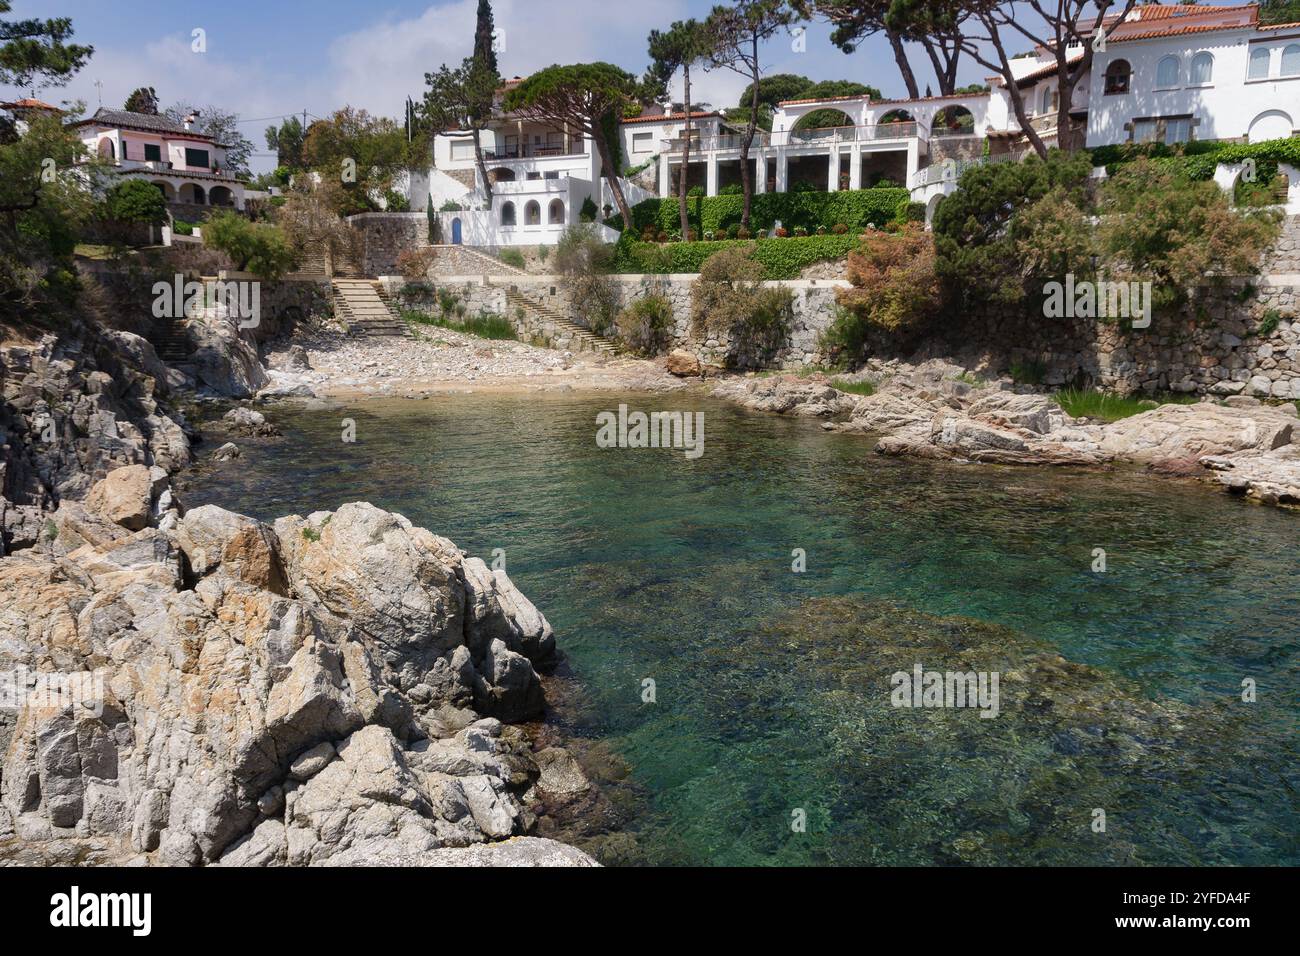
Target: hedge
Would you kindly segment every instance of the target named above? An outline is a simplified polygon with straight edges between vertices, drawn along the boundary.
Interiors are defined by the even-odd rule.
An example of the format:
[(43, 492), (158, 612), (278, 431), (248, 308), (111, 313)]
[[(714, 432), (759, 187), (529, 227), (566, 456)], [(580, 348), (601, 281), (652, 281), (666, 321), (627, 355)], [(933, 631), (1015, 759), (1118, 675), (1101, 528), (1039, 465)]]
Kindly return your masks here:
[(1259, 162), (1283, 162), (1300, 168), (1300, 138), (1285, 138), (1246, 144), (1237, 144), (1214, 141), (1196, 141), (1171, 147), (1164, 144), (1127, 144), (1099, 147), (1091, 150), (1094, 165), (1104, 166), (1112, 173), (1116, 166), (1144, 156), (1162, 165), (1184, 170), (1190, 178), (1197, 180), (1212, 179), (1218, 163), (1233, 164), (1252, 158)]
[[(618, 243), (616, 265), (619, 272), (643, 273), (648, 272), (698, 273), (704, 260), (718, 251), (737, 246), (753, 246), (755, 259), (764, 265), (766, 279), (795, 279), (805, 267), (817, 262), (844, 258), (860, 242), (858, 233), (849, 234), (750, 240), (732, 240), (681, 242), (662, 244), (642, 243), (627, 235)], [(667, 251), (669, 263), (666, 269), (652, 259), (648, 264), (643, 254), (651, 249)]]
[[(910, 198), (906, 188), (876, 188), (830, 192), (777, 192), (754, 194), (751, 205), (751, 229), (769, 229), (779, 219), (788, 230), (800, 225), (812, 231), (821, 225), (830, 228), (841, 222), (854, 231), (859, 231), (869, 223), (879, 226), (894, 218), (901, 202)], [(708, 197), (687, 197), (688, 217), (692, 227), (700, 234), (740, 223), (744, 204), (743, 195), (730, 194)], [(638, 236), (649, 226), (665, 231), (680, 229), (679, 201), (676, 197), (646, 199), (632, 208), (633, 229)], [(622, 228), (621, 218), (610, 222), (616, 228)]]

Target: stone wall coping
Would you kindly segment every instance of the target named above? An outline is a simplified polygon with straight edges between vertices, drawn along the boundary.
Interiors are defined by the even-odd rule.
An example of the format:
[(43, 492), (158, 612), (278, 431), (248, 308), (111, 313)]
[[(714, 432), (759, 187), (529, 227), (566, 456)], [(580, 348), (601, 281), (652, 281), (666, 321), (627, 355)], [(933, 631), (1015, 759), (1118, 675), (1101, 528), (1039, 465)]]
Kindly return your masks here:
[(356, 214), (345, 218), (348, 224), (361, 219), (387, 219), (398, 220), (419, 218), (424, 220), (427, 216), (427, 211), (421, 211), (417, 212), (368, 212)]
[[(537, 274), (510, 276), (486, 276), (481, 274), (463, 275), (440, 275), (431, 277), (429, 281), (448, 283), (475, 284), (504, 285), (548, 285), (561, 283), (565, 277), (559, 275)], [(781, 287), (796, 290), (852, 288), (848, 280), (801, 279), (797, 280), (765, 280), (762, 285), (772, 287)], [(624, 284), (636, 285), (646, 281), (692, 282), (700, 276), (696, 273), (680, 273), (676, 274), (612, 274), (610, 278)]]

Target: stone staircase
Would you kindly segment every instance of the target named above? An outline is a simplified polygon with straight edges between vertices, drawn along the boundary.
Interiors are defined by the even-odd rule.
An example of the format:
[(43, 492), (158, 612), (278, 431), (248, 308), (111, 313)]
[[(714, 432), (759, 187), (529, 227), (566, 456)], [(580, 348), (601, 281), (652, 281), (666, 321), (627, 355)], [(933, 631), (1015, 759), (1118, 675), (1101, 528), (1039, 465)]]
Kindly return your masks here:
[[(612, 356), (617, 355), (620, 349), (612, 342), (573, 322), (554, 309), (528, 299), (513, 288), (506, 288), (507, 304), (512, 313), (516, 310), (521, 310), (533, 316), (540, 324), (554, 329), (551, 345), (556, 348), (569, 348), (575, 352), (592, 351)], [(562, 344), (566, 338), (570, 344)]]
[(392, 308), (386, 297), (382, 296), (377, 281), (361, 278), (336, 278), (332, 282), (335, 315), (346, 323), (350, 334), (371, 337), (413, 337), (408, 325)]
[(434, 276), (503, 276), (526, 275), (525, 271), (506, 264), (490, 254), (462, 245), (443, 244), (432, 246), (436, 253), (433, 265)]
[(156, 328), (151, 341), (159, 358), (166, 363), (171, 364), (182, 363), (190, 359), (191, 344), (185, 328), (187, 319), (183, 318), (167, 320)]

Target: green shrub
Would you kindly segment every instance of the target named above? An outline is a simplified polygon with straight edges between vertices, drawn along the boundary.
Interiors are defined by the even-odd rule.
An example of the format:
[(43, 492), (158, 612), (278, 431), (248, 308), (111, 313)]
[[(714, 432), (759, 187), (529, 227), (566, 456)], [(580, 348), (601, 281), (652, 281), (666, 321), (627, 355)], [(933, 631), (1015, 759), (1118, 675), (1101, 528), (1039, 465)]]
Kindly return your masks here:
[(1279, 231), (1279, 217), (1267, 211), (1242, 214), (1232, 209), (1228, 199), (1213, 181), (1194, 181), (1174, 170), (1155, 166), (1151, 160), (1140, 159), (1123, 167), (1101, 187), (1099, 207), (1101, 218), (1097, 231), (1098, 246), (1106, 262), (1113, 266), (1107, 273), (1122, 281), (1151, 281), (1153, 305), (1158, 308), (1185, 301), (1191, 289), (1201, 285), (1224, 286), (1228, 277), (1255, 274), (1264, 251), (1275, 241)]
[(1160, 167), (1181, 172), (1195, 180), (1211, 179), (1218, 163), (1235, 164), (1252, 157), (1261, 167), (1265, 161), (1300, 166), (1300, 139), (1292, 137), (1245, 144), (1238, 144), (1212, 140), (1196, 141), (1170, 146), (1162, 143), (1122, 144), (1094, 148), (1090, 152), (1093, 165), (1106, 167), (1112, 174), (1122, 165), (1142, 159), (1150, 160)]
[(743, 195), (743, 184), (739, 183), (731, 183), (721, 187), (718, 191), (719, 195)]
[(453, 200), (447, 199), (440, 208), (440, 212), (455, 212), (464, 211), (464, 210), (461, 204)]
[(896, 222), (924, 222), (926, 213), (926, 205), (921, 202), (914, 202), (909, 199), (903, 199), (896, 208), (895, 217)]
[(653, 356), (664, 352), (671, 340), (671, 333), (674, 323), (671, 303), (666, 297), (656, 294), (649, 294), (635, 300), (617, 316), (617, 326), (619, 337), (634, 351), (642, 355)]
[(615, 250), (602, 241), (591, 224), (577, 224), (566, 229), (557, 243), (555, 266), (557, 272), (563, 277), (576, 321), (598, 335), (608, 334), (614, 325), (618, 310), (618, 289), (609, 275), (614, 263)]
[(583, 223), (594, 223), (599, 215), (599, 210), (591, 196), (586, 196), (580, 208), (579, 220)]
[(848, 255), (847, 277), (853, 288), (839, 291), (837, 298), (840, 304), (857, 312), (871, 324), (892, 332), (909, 331), (920, 328), (938, 312), (942, 300), (940, 284), (935, 271), (934, 245), (930, 235), (918, 224), (908, 224), (897, 234), (869, 232), (862, 236), (860, 247)]
[(640, 242), (626, 235), (618, 244), (617, 271), (629, 273), (698, 273), (709, 257), (726, 248), (752, 246), (754, 258), (765, 267), (764, 279), (796, 279), (804, 268), (817, 262), (842, 259), (858, 245), (858, 237), (849, 233), (799, 238), (762, 238), (748, 242), (736, 239), (659, 245)]
[(760, 284), (764, 273), (764, 265), (753, 257), (753, 248), (733, 246), (715, 253), (704, 262), (698, 279), (692, 284), (692, 324), (697, 335), (724, 338), (729, 342), (725, 362), (729, 367), (742, 367), (753, 364), (763, 365), (774, 352), (788, 341), (792, 316), (793, 295), (788, 289), (764, 287)]
[(269, 224), (253, 223), (234, 212), (224, 211), (211, 216), (202, 229), (204, 245), (225, 252), (234, 263), (237, 271), (249, 271), (265, 279), (274, 279), (293, 268), (296, 258), (296, 253), (282, 231), (277, 227)]
[[(844, 223), (849, 229), (858, 230), (870, 223), (881, 227), (896, 215), (900, 201), (909, 198), (908, 190), (900, 188), (771, 193), (754, 194), (751, 205), (751, 228), (771, 229), (779, 219), (787, 227), (801, 226), (810, 230), (827, 223)], [(691, 226), (699, 232), (724, 230), (740, 223), (743, 207), (743, 195), (729, 193), (713, 197), (697, 196), (688, 199), (688, 218)], [(646, 199), (633, 207), (633, 229), (640, 234), (648, 227), (667, 230), (680, 225), (679, 203), (676, 198)]]
[(818, 349), (827, 359), (829, 366), (836, 368), (850, 368), (860, 360), (868, 339), (870, 325), (864, 316), (853, 310), (837, 306), (835, 316), (829, 326), (818, 337)]
[(191, 236), (194, 230), (194, 224), (184, 220), (174, 220), (173, 225), (173, 232), (178, 235)]
[(500, 251), (498, 258), (504, 263), (518, 269), (524, 269), (526, 266), (525, 258), (520, 250), (513, 248), (507, 248)]
[(688, 188), (687, 193), (687, 198), (699, 198), (704, 197), (706, 191), (704, 187), (697, 185)]
[(113, 186), (106, 195), (106, 210), (109, 218), (118, 222), (154, 225), (161, 225), (167, 221), (167, 207), (165, 198), (158, 187), (141, 179), (127, 179)]
[(410, 212), (410, 207), (409, 198), (405, 195), (392, 188), (384, 192), (385, 210), (391, 212)]

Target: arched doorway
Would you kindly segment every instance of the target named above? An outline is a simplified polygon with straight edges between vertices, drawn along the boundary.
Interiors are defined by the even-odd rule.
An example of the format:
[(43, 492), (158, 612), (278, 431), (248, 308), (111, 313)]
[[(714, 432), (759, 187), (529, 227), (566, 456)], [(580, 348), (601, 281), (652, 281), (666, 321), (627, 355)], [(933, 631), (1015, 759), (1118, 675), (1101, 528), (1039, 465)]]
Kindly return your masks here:
[(503, 227), (512, 227), (516, 225), (516, 209), (513, 202), (506, 202), (501, 206), (500, 223)]
[(548, 208), (548, 220), (549, 224), (565, 224), (565, 207), (563, 201), (557, 198), (551, 201)]
[(209, 197), (209, 204), (215, 206), (231, 207), (235, 205), (233, 194), (229, 188), (224, 186), (215, 186), (210, 190)]
[(161, 192), (166, 202), (171, 203), (175, 202), (176, 196), (174, 189), (169, 183), (162, 181), (154, 181), (153, 183)]
[(525, 207), (525, 226), (535, 226), (541, 224), (541, 218), (540, 205), (537, 201), (533, 200), (527, 203)]
[(104, 137), (99, 140), (97, 146), (97, 151), (100, 158), (111, 160), (115, 158), (115, 147), (112, 139), (108, 137)]
[(192, 183), (185, 183), (180, 187), (179, 198), (182, 203), (186, 203), (198, 205), (206, 205), (206, 194), (204, 189), (199, 185)]
[(462, 244), (462, 224), (459, 216), (452, 219), (452, 244)]

